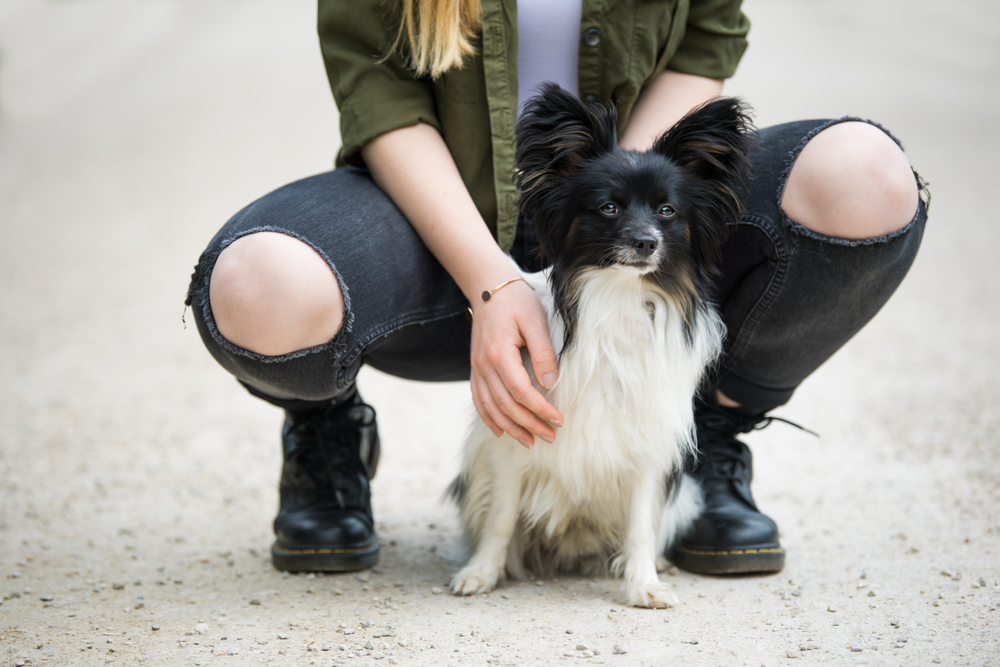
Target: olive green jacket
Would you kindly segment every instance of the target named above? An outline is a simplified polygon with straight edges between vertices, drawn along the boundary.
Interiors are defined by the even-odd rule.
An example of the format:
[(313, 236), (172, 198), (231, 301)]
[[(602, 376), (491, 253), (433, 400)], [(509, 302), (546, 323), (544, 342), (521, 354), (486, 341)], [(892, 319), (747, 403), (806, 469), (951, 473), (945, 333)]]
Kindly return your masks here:
[[(364, 166), (359, 150), (378, 135), (423, 121), (440, 130), (474, 202), (503, 250), (510, 249), (517, 225), (516, 189), (512, 181), (515, 118), (518, 98), (516, 0), (482, 0), (482, 34), (475, 42), (476, 54), (435, 80), (415, 77), (399, 54), (391, 50), (399, 23), (399, 0), (319, 0), (318, 31), (329, 80), (340, 114), (342, 144), (336, 164)], [(741, 0), (583, 0), (579, 59), (579, 94), (587, 101), (613, 102), (617, 106), (621, 133), (643, 86), (666, 68), (718, 79), (731, 77), (747, 45), (749, 22), (740, 9)]]

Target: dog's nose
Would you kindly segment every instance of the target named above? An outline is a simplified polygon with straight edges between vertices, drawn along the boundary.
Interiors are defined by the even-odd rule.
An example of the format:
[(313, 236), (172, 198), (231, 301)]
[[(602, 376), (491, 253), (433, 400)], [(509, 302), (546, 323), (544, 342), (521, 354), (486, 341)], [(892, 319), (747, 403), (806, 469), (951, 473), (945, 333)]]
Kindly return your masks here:
[(647, 235), (643, 235), (639, 236), (636, 236), (631, 239), (631, 245), (641, 257), (648, 257), (657, 249), (657, 241), (653, 236)]

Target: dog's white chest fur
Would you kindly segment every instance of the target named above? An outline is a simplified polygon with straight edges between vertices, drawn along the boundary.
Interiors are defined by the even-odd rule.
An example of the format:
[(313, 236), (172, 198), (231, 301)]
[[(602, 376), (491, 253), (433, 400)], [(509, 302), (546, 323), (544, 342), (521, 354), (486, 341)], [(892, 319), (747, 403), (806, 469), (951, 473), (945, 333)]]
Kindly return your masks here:
[[(698, 498), (680, 492), (675, 511), (664, 511), (667, 478), (680, 471), (684, 454), (692, 445), (692, 400), (704, 368), (719, 352), (723, 328), (715, 312), (703, 307), (690, 314), (686, 327), (681, 309), (663, 293), (631, 273), (614, 269), (594, 270), (581, 275), (574, 340), (560, 358), (560, 378), (547, 397), (565, 417), (554, 444), (540, 443), (528, 451), (507, 435), (497, 438), (478, 420), (470, 432), (459, 482), (462, 519), (475, 551), (469, 565), (455, 577), (454, 592), (465, 593), (491, 589), (504, 572), (514, 577), (573, 570), (590, 574), (609, 570), (626, 575), (625, 596), (629, 603), (658, 607), (671, 603), (673, 595), (660, 586), (653, 561), (680, 524), (694, 519)], [(543, 273), (525, 277), (541, 297), (549, 314), (551, 336), (558, 346), (563, 339), (564, 321), (554, 310)]]

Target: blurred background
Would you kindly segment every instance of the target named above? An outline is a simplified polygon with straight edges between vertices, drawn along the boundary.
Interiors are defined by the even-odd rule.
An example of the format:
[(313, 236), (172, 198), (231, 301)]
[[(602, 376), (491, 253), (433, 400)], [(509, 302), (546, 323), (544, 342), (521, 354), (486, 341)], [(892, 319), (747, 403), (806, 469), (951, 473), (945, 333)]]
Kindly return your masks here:
[[(118, 624), (132, 622), (108, 590), (70, 591), (71, 582), (146, 579), (183, 572), (205, 590), (165, 595), (157, 614), (181, 614), (186, 597), (213, 594), (220, 609), (273, 582), (266, 556), (277, 498), (281, 411), (252, 398), (209, 358), (190, 319), (182, 324), (183, 299), (197, 256), (227, 218), (252, 200), (283, 184), (330, 168), (339, 143), (338, 120), (315, 38), (314, 0), (2, 0), (0, 15), (0, 578), (15, 573), (8, 586), (66, 590), (56, 605), (96, 605)], [(746, 0), (751, 47), (726, 92), (749, 100), (760, 126), (796, 119), (855, 115), (878, 120), (900, 137), (915, 168), (930, 182), (933, 199), (924, 245), (909, 278), (875, 321), (802, 387), (781, 413), (823, 434), (820, 441), (779, 426), (753, 436), (757, 500), (784, 527), (790, 578), (825, 583), (865, 568), (880, 572), (910, 612), (940, 568), (960, 566), (974, 576), (1000, 576), (1000, 348), (995, 341), (1000, 317), (1000, 209), (995, 202), (1000, 146), (1000, 4), (993, 1)], [(440, 585), (453, 566), (446, 547), (458, 538), (451, 510), (437, 501), (454, 472), (470, 404), (466, 383), (423, 387), (364, 370), (360, 390), (379, 412), (384, 451), (373, 501), (385, 543), (382, 567), (411, 584)], [(247, 577), (220, 592), (217, 574), (191, 574), (193, 564), (227, 550)], [(47, 623), (36, 597), (0, 605), (0, 626), (41, 627)], [(996, 648), (996, 631), (974, 624)]]

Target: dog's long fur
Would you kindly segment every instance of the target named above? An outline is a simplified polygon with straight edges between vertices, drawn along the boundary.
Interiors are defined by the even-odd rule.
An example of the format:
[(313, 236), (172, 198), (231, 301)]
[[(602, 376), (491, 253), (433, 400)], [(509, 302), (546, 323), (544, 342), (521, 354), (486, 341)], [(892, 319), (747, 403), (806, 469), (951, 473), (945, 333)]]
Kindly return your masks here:
[(720, 352), (724, 328), (709, 299), (710, 283), (727, 222), (738, 218), (752, 176), (748, 156), (753, 131), (744, 107), (736, 99), (717, 99), (686, 116), (643, 154), (617, 148), (614, 109), (586, 104), (550, 83), (528, 103), (518, 126), (517, 172), (523, 213), (538, 226), (543, 256), (552, 264), (544, 273), (523, 276), (543, 300), (560, 362), (560, 380), (546, 395), (566, 419), (554, 442), (527, 450), (506, 434), (498, 438), (477, 418), (467, 439), (462, 470), (451, 489), (475, 553), (451, 583), (456, 595), (491, 591), (501, 578), (571, 572), (594, 574), (609, 571), (624, 576), (623, 601), (635, 606), (662, 607), (677, 603), (675, 595), (657, 578), (656, 556), (699, 515), (702, 500), (697, 484), (682, 474), (683, 460), (694, 449), (692, 401), (704, 371)]

